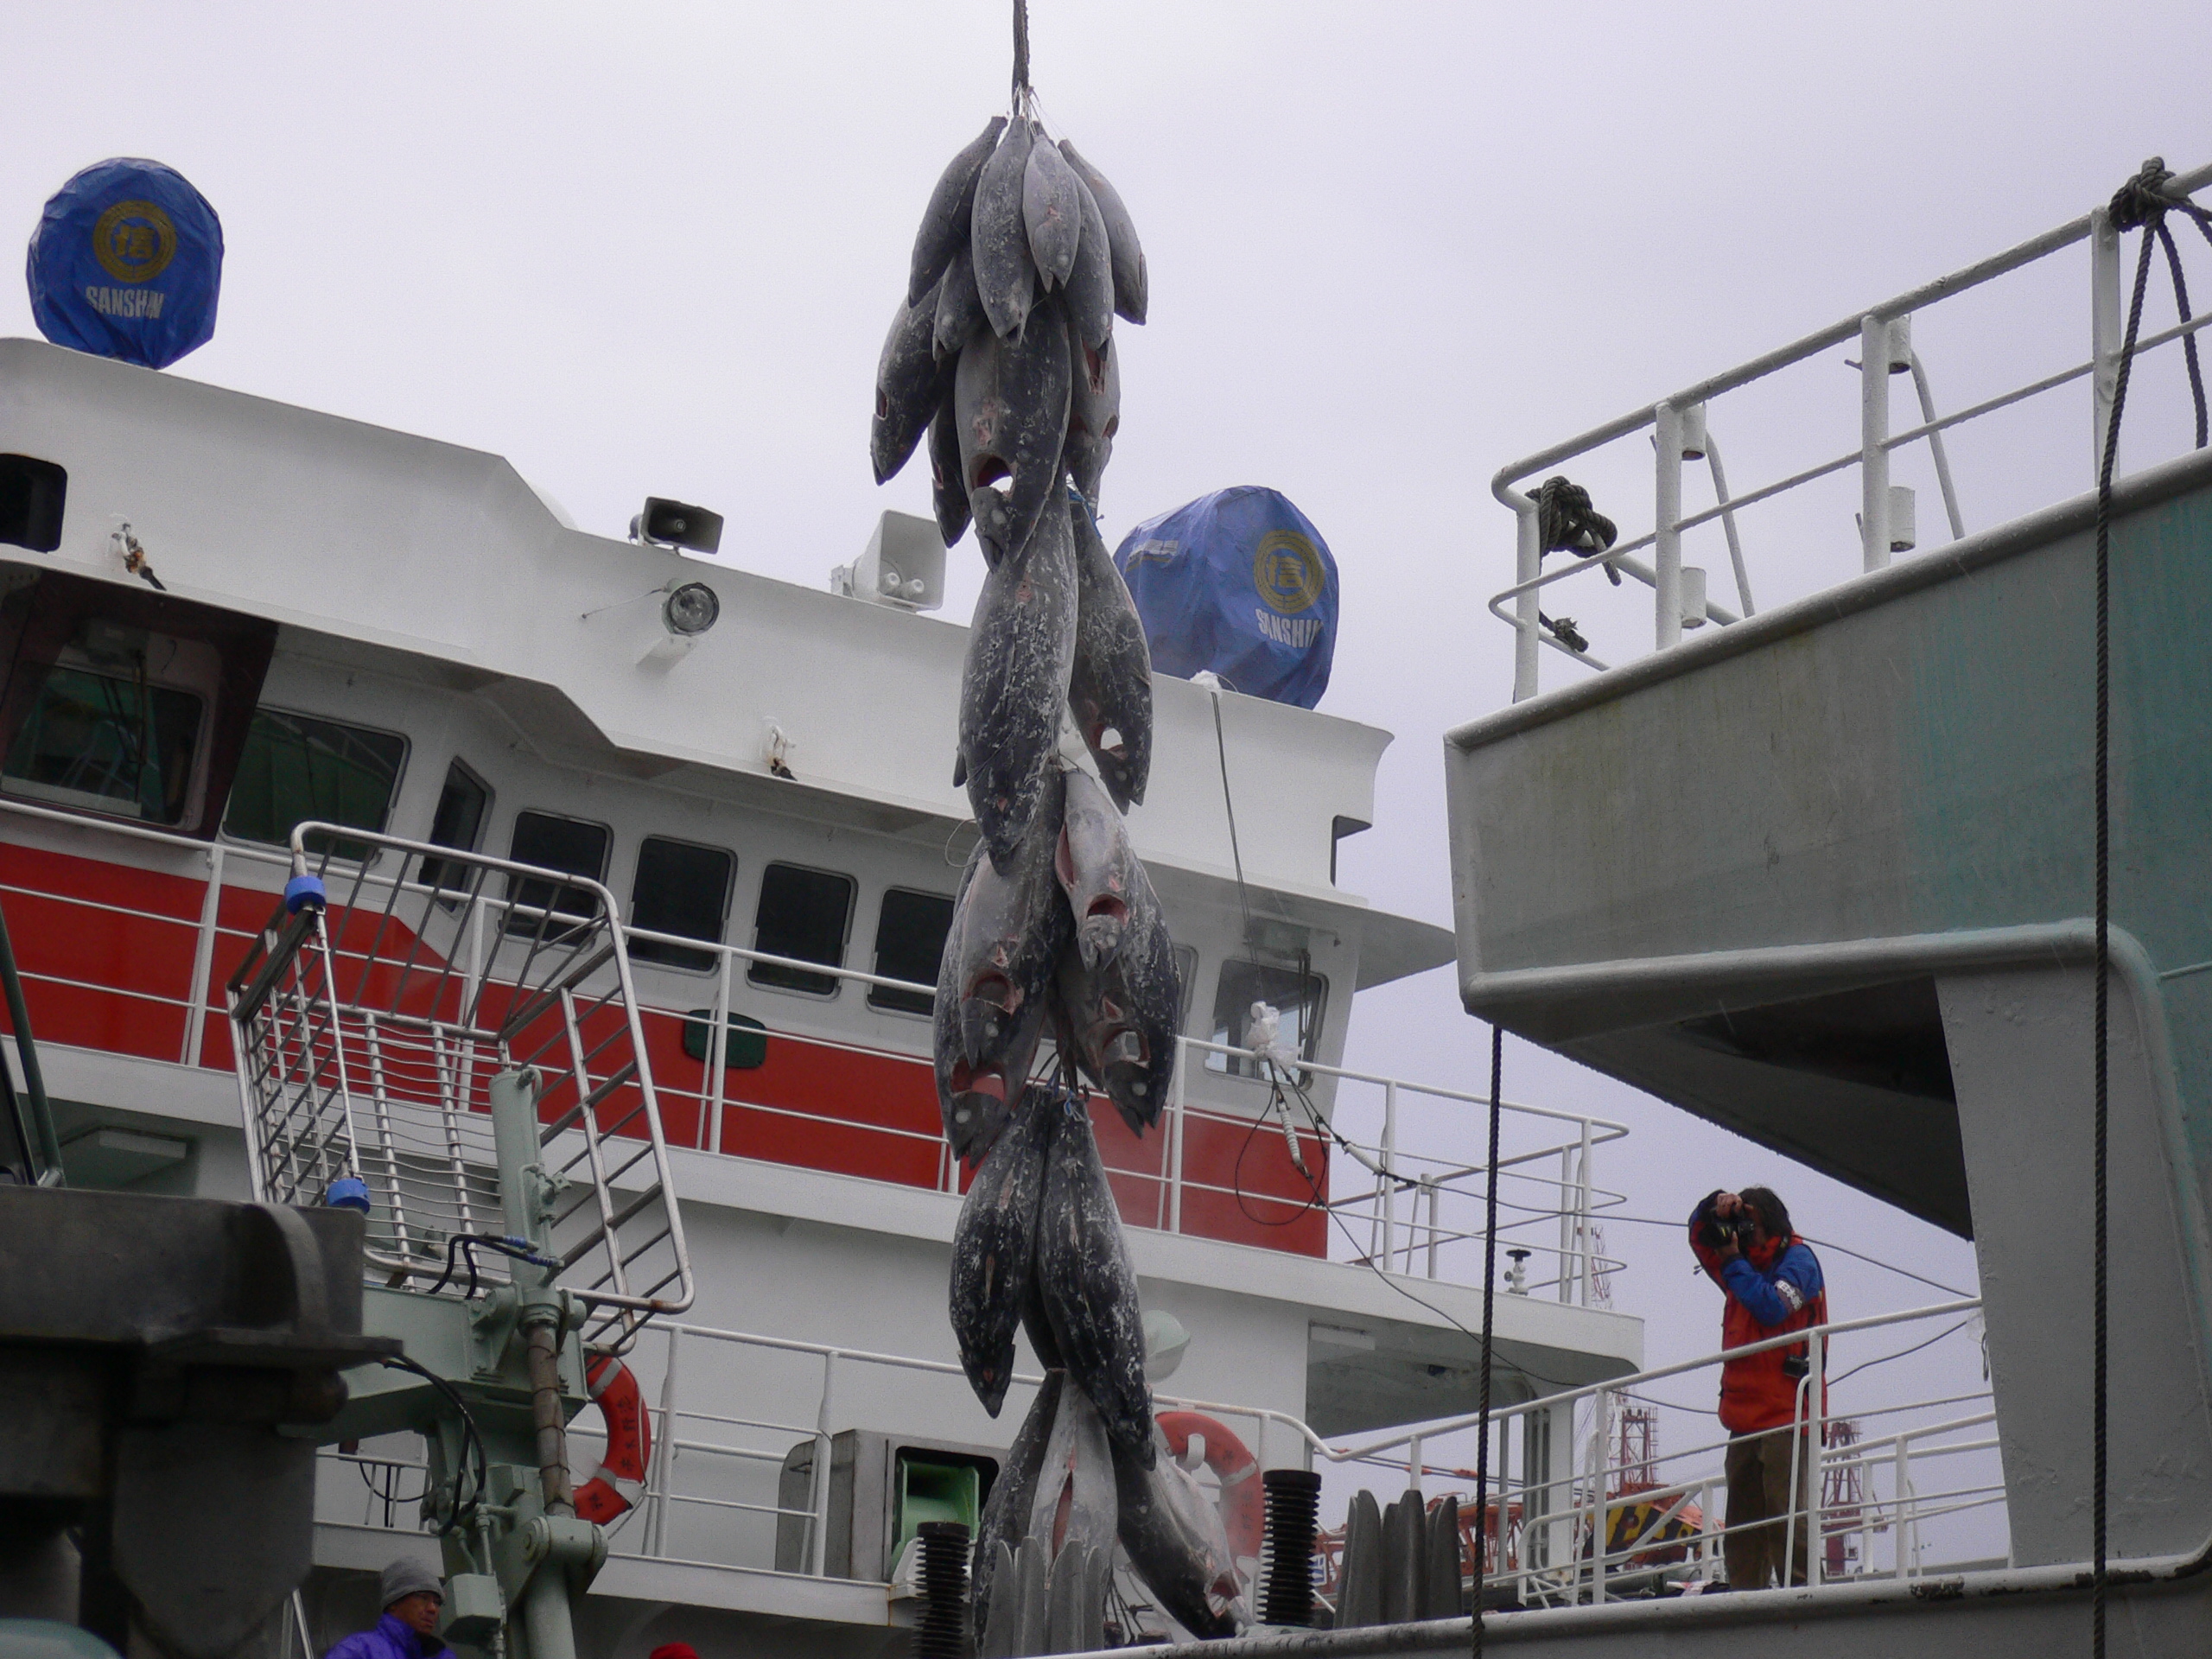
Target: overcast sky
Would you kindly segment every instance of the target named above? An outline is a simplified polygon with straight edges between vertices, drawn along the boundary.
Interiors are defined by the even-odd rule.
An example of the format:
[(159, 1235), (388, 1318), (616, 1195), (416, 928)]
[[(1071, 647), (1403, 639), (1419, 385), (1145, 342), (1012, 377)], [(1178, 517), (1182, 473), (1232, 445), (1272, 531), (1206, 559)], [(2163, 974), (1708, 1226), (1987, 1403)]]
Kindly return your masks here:
[[(1322, 528), (1343, 570), (1343, 629), (1325, 710), (1392, 729), (1374, 830), (1344, 847), (1344, 885), (1403, 912), (1450, 920), (1439, 735), (1508, 700), (1511, 638), (1481, 604), (1511, 579), (1513, 522), (1487, 491), (1497, 466), (2086, 211), (2154, 152), (2183, 168), (2212, 158), (2200, 3), (1480, 5), (1034, 0), (1033, 76), (1048, 118), (1116, 182), (1145, 238), (1152, 323), (1122, 328), (1124, 421), (1103, 499), (1109, 541), (1143, 518), (1232, 483), (1281, 487)], [(929, 512), (924, 467), (877, 490), (864, 454), (873, 365), (931, 182), (1006, 96), (1008, 8), (999, 0), (807, 5), (18, 4), (10, 8), (0, 224), (27, 238), (44, 199), (79, 167), (114, 154), (157, 157), (188, 175), (222, 213), (229, 247), (218, 334), (172, 372), (504, 454), (589, 529), (616, 536), (648, 493), (723, 511), (728, 559), (810, 585), (858, 553), (882, 507)], [(1590, 1073), (1512, 1045), (1508, 1093), (1621, 1117), (1636, 1135), (1599, 1172), (1639, 1216), (1675, 1217), (1713, 1185), (1767, 1179), (1791, 1199), (1802, 1228), (1970, 1287), (1972, 1249)], [(1916, 337), (1948, 407), (2085, 356), (2088, 301), (2078, 253), (1990, 308)], [(2079, 388), (1957, 457), (1969, 527), (2088, 485), (2087, 402)], [(1837, 353), (1768, 403), (1713, 414), (1738, 492), (1853, 444), (1858, 393)], [(1352, 1062), (1475, 1087), (1487, 1064), (1485, 1031), (1459, 1012), (1448, 969), (1364, 998), (1352, 1026)], [(1617, 1225), (1618, 1305), (1644, 1316), (1655, 1361), (1713, 1345), (1718, 1300), (1662, 1229)], [(1762, 605), (1850, 574), (1856, 480), (1745, 529)], [(1583, 585), (1560, 604), (1616, 661), (1649, 646), (1649, 610)], [(1936, 1292), (1833, 1258), (1837, 1313), (1916, 1305)], [(1649, 524), (1649, 467), (1629, 453), (1584, 474), (1630, 534)], [(981, 572), (972, 540), (956, 551), (949, 615), (965, 615)], [(0, 289), (0, 334), (35, 334), (21, 287)], [(1732, 604), (1724, 556), (1706, 546), (1716, 600)], [(1924, 545), (1942, 519), (1931, 484), (1920, 496)]]

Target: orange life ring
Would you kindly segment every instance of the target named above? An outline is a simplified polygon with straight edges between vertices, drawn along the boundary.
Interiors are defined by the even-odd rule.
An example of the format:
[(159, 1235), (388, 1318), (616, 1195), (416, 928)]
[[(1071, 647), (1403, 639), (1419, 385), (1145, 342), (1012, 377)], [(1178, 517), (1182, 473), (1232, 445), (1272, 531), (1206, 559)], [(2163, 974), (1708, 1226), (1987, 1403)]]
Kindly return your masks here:
[(1264, 1532), (1264, 1504), (1261, 1471), (1255, 1458), (1234, 1433), (1209, 1415), (1187, 1410), (1158, 1412), (1154, 1418), (1172, 1455), (1181, 1461), (1193, 1433), (1203, 1437), (1205, 1463), (1220, 1482), (1217, 1505), (1236, 1566), (1249, 1585), (1255, 1580)]
[(636, 1380), (619, 1358), (603, 1355), (587, 1364), (586, 1377), (588, 1393), (601, 1412), (607, 1436), (606, 1455), (591, 1477), (575, 1493), (575, 1512), (580, 1518), (606, 1524), (629, 1510), (644, 1494), (652, 1452), (651, 1421)]

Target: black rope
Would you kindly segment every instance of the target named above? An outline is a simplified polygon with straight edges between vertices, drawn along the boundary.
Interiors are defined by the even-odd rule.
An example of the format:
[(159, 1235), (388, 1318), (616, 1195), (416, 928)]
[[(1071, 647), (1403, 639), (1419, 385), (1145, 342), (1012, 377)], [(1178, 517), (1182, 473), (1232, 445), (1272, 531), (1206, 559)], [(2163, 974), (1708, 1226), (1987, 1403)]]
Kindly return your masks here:
[[(1562, 475), (1555, 475), (1541, 483), (1537, 496), (1540, 557), (1544, 552), (1567, 551), (1587, 560), (1611, 550), (1618, 537), (1617, 527), (1611, 519), (1595, 512), (1590, 493)], [(1618, 570), (1609, 562), (1603, 568), (1611, 584), (1618, 588), (1622, 580)]]
[(1012, 81), (1014, 113), (1018, 118), (1026, 114), (1027, 101), (1031, 92), (1029, 59), (1028, 16), (1027, 0), (1013, 0), (1014, 52)]
[(1489, 1534), (1489, 1465), (1492, 1395), (1493, 1320), (1496, 1273), (1495, 1264), (1502, 1099), (1502, 1026), (1492, 1024), (1486, 1223), (1481, 1344), (1482, 1358), (1476, 1492), (1477, 1520), (1471, 1617), (1471, 1651), (1479, 1659), (1484, 1647), (1483, 1608)]
[(2145, 227), (2099, 469), (2095, 517), (2094, 904), (2095, 952), (2094, 996), (2093, 1486), (2092, 1656), (2102, 1659), (2106, 1650), (2107, 1573), (2107, 1254), (2108, 1027), (2107, 1001), (2109, 969), (2109, 537), (2112, 490), (2117, 442), (2150, 269), (2153, 238), (2148, 227), (2161, 225), (2164, 205), (2155, 193), (2165, 173), (2155, 159), (2116, 194), (2108, 210), (2115, 230)]

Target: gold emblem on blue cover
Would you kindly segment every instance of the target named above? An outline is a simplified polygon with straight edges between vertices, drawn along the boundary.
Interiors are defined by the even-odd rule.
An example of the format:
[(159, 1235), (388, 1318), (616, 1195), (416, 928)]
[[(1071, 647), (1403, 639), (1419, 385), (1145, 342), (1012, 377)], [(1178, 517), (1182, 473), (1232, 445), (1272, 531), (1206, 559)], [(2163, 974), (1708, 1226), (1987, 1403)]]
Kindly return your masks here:
[(1275, 531), (1261, 539), (1254, 557), (1254, 583), (1260, 598), (1276, 613), (1288, 617), (1306, 610), (1321, 596), (1326, 577), (1319, 554), (1309, 540), (1294, 531)]
[(109, 207), (97, 220), (92, 235), (93, 250), (99, 264), (116, 281), (129, 283), (143, 283), (161, 275), (175, 256), (178, 238), (172, 220), (157, 205), (142, 200), (124, 200)]

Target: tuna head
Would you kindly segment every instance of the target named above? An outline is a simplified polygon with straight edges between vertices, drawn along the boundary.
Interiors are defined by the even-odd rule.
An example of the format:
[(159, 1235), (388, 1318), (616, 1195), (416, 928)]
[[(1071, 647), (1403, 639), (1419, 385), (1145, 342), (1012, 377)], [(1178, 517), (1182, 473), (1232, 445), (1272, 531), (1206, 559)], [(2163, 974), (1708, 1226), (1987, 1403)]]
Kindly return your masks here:
[(985, 976), (990, 947), (988, 926), (969, 925), (975, 919), (971, 899), (979, 874), (991, 869), (980, 847), (966, 868), (941, 961), (933, 1015), (934, 1068), (944, 1134), (956, 1156), (971, 1163), (986, 1156), (999, 1138), (1020, 1094), (1043, 1034), (1052, 998), (1042, 988), (1022, 1000), (1014, 1017), (1002, 1020), (988, 1046), (971, 1050), (963, 1030), (963, 1007), (969, 990)]
[(1141, 1306), (1114, 1195), (1097, 1154), (1086, 1105), (1080, 1096), (1064, 1096), (1047, 1163), (1038, 1226), (1037, 1285), (1052, 1338), (1071, 1381), (1097, 1409), (1112, 1446), (1149, 1464), (1154, 1455), (1149, 1392), (1144, 1373)]
[(1109, 340), (1095, 348), (1085, 344), (1073, 327), (1070, 328), (1071, 359), (1071, 403), (1063, 452), (1064, 463), (1081, 493), (1095, 511), (1099, 497), (1103, 473), (1110, 460), (1118, 423), (1121, 387), (1117, 359)]
[(984, 1158), (963, 1202), (952, 1241), (949, 1300), (950, 1318), (968, 1380), (988, 1412), (997, 1416), (1012, 1378), (1014, 1356), (1014, 1335), (1030, 1297), (1038, 1209), (1053, 1120), (1052, 1091), (1027, 1090), (1011, 1122)]
[(1119, 1538), (1137, 1575), (1158, 1599), (1161, 1608), (1195, 1637), (1206, 1640), (1235, 1635), (1240, 1585), (1221, 1522), (1197, 1483), (1168, 1456), (1156, 1454), (1149, 1465), (1116, 1445), (1114, 1457)]
[(1057, 761), (1049, 761), (1033, 830), (1018, 846), (1004, 871), (983, 857), (957, 900), (954, 928), (948, 937), (948, 957), (957, 938), (957, 1026), (963, 1057), (979, 1065), (1001, 1052), (1024, 1023), (1049, 1002), (1055, 963), (1071, 934), (1072, 920), (1053, 867), (1062, 810), (1064, 773)]
[(1076, 722), (1108, 791), (1120, 809), (1142, 801), (1147, 786), (1153, 728), (1152, 666), (1143, 623), (1103, 540), (1086, 502), (1071, 500), (1069, 513), (1075, 556), (1077, 613), (1068, 701)]
[(911, 262), (908, 304), (916, 304), (937, 283), (957, 250), (965, 248), (970, 240), (972, 205), (981, 169), (997, 146), (1007, 123), (1004, 117), (993, 117), (981, 135), (954, 156), (934, 187), (918, 231)]
[(969, 495), (961, 482), (957, 427), (952, 398), (949, 392), (930, 425), (928, 451), (931, 474), (933, 511), (942, 542), (949, 549), (958, 542), (971, 521)]
[(988, 560), (995, 563), (1025, 547), (1045, 508), (1058, 498), (1071, 393), (1071, 370), (1064, 314), (1057, 302), (1047, 302), (1020, 338), (1004, 340), (985, 331), (971, 338), (961, 351), (953, 385), (963, 484), (971, 492), (1006, 482), (1004, 513), (976, 512), (976, 524)]
[(1066, 512), (1048, 512), (1021, 556), (1002, 559), (986, 576), (970, 630), (963, 676), (958, 721), (959, 771), (992, 864), (1007, 873), (1051, 793), (1049, 826), (1040, 831), (1046, 870), (1058, 829), (1059, 774), (1052, 764), (1074, 657), (1077, 615), (1074, 558)]
[(1132, 893), (1141, 886), (1149, 893), (1148, 879), (1130, 845), (1118, 811), (1100, 785), (1083, 772), (1071, 770), (1067, 777), (1062, 831), (1055, 858), (1055, 874), (1068, 900), (1075, 924), (1077, 945), (1084, 968), (1095, 969), (1115, 956), (1129, 916)]
[(1140, 1134), (1158, 1121), (1172, 1086), (1182, 995), (1171, 938), (1158, 916), (1157, 901), (1139, 867), (1140, 889), (1130, 894), (1130, 912), (1116, 953), (1095, 969), (1086, 967), (1077, 950), (1064, 952), (1058, 968), (1058, 990), (1071, 1027), (1073, 1051), (1084, 1073), (1107, 1094), (1134, 1133)]
[(932, 347), (938, 296), (934, 288), (916, 304), (899, 308), (880, 355), (870, 441), (870, 456), (875, 480), (881, 485), (903, 467), (943, 401), (952, 378), (950, 365), (938, 362)]

